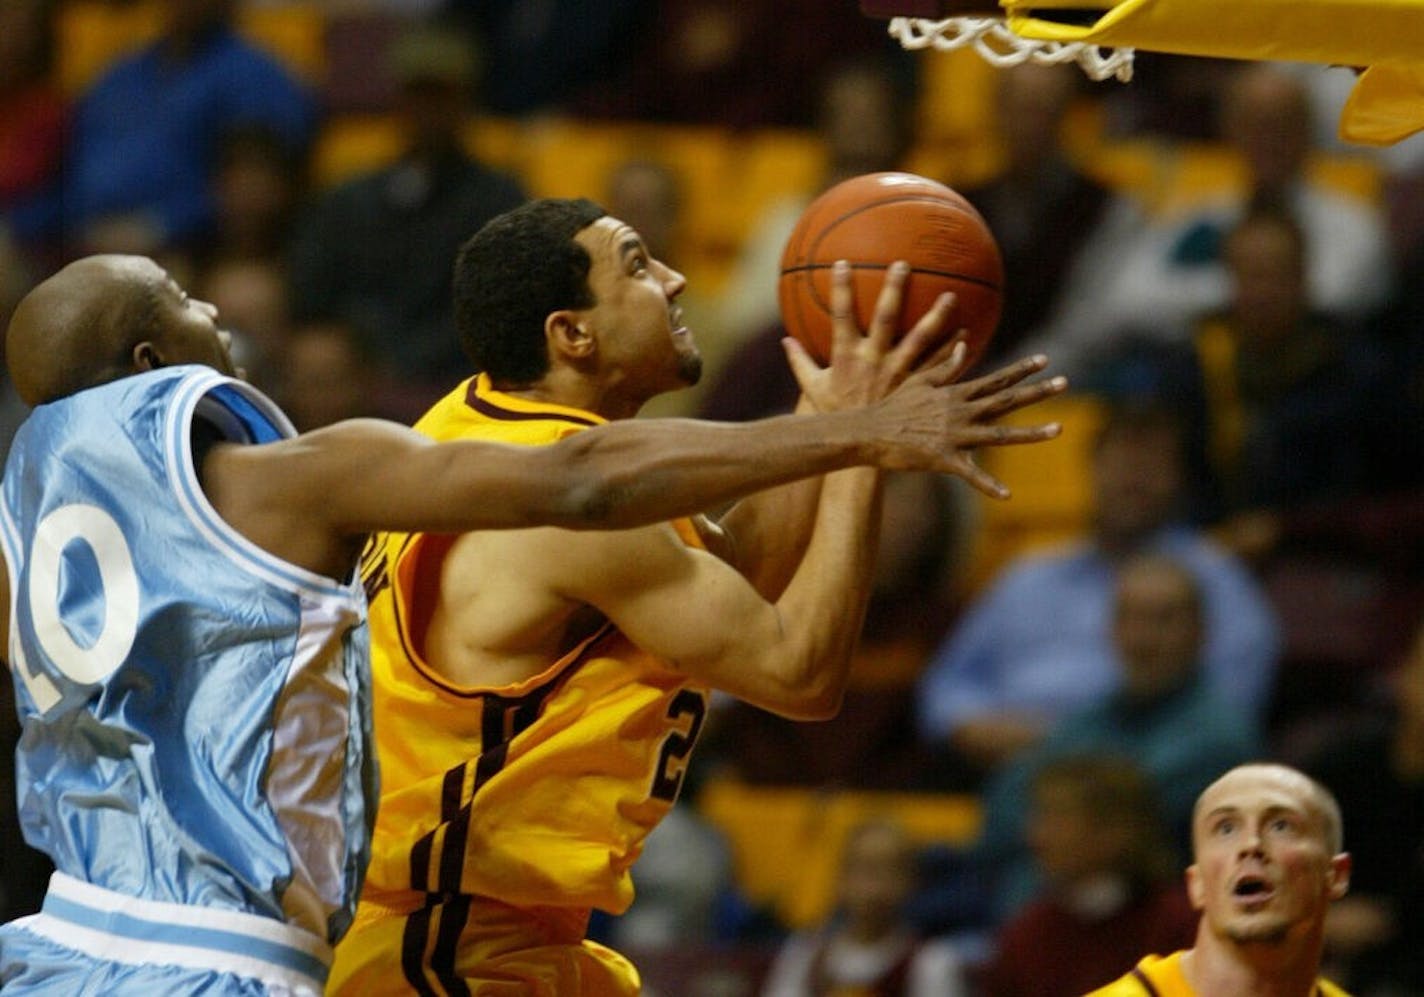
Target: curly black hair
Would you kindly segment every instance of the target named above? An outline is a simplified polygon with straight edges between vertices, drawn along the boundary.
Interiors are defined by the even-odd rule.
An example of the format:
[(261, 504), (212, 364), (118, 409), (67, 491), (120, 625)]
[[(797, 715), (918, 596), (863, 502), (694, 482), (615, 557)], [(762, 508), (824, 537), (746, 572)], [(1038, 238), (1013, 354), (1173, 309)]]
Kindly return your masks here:
[(497, 385), (527, 385), (548, 372), (549, 360), (544, 337), (544, 324), (549, 313), (562, 309), (585, 309), (596, 303), (588, 282), (592, 261), (584, 247), (573, 239), (579, 232), (607, 213), (601, 206), (587, 199), (538, 199), (493, 218), (460, 248), (454, 270), (454, 303), (457, 328), (463, 348), (478, 370), (486, 372)]

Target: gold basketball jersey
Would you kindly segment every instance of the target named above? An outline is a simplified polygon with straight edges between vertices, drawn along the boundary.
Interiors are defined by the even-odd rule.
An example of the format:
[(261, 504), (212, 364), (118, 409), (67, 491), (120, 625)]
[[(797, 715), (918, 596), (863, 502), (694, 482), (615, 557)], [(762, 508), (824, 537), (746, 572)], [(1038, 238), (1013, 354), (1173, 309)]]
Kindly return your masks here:
[[(1188, 982), (1181, 968), (1182, 951), (1163, 957), (1149, 955), (1142, 959), (1135, 968), (1116, 981), (1091, 993), (1086, 997), (1198, 997)], [(1314, 997), (1350, 997), (1342, 989), (1327, 980), (1318, 979)]]
[[(362, 563), (370, 604), (374, 705), (382, 791), (364, 897), (395, 908), (432, 893), (485, 896), (510, 905), (593, 907), (620, 913), (632, 900), (629, 870), (647, 833), (671, 808), (706, 711), (708, 691), (634, 646), (609, 625), (536, 676), (515, 686), (461, 689), (439, 678), (420, 657), (421, 630), (431, 610), (441, 556), (452, 538), (418, 534), (383, 534), (372, 539)], [(527, 445), (547, 444), (605, 420), (585, 411), (520, 399), (494, 390), (482, 374), (439, 401), (415, 427), (435, 439), (478, 438)], [(685, 541), (698, 543), (690, 521), (676, 524)]]

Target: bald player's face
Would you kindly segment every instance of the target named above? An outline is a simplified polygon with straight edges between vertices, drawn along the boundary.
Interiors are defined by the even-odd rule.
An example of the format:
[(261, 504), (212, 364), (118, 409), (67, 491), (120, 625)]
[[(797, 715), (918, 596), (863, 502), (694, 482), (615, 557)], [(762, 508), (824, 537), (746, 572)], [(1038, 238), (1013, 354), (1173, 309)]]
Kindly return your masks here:
[(156, 268), (160, 277), (157, 287), (159, 328), (155, 332), (155, 341), (161, 351), (165, 364), (195, 363), (213, 367), (226, 375), (238, 374), (231, 356), (231, 335), (218, 326), (218, 309), (210, 303), (191, 297), (163, 270)]

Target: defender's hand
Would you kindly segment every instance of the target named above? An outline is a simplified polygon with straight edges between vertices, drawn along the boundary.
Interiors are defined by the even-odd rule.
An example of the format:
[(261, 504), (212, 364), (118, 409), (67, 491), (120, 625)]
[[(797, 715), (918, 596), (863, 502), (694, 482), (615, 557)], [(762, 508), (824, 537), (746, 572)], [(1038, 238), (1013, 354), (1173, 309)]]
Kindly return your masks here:
[(973, 451), (979, 447), (1033, 443), (1057, 437), (1062, 428), (1055, 422), (1026, 427), (1011, 427), (994, 424), (1003, 416), (1064, 392), (1068, 381), (1061, 376), (1027, 384), (1024, 380), (1047, 366), (1047, 358), (1040, 355), (1021, 360), (989, 374), (964, 383), (955, 383), (963, 357), (963, 344), (956, 344), (951, 356), (909, 377), (899, 388), (866, 412), (876, 418), (884, 418), (884, 467), (934, 471), (956, 474), (990, 497), (1007, 498), (1009, 489), (974, 463)]

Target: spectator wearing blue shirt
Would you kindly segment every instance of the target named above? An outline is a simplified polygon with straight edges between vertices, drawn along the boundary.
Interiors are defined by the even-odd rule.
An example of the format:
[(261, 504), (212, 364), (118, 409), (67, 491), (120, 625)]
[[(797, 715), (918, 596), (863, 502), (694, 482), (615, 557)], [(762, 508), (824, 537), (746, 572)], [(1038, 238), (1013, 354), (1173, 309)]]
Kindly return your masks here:
[(1204, 680), (1214, 695), (1258, 718), (1265, 714), (1272, 691), (1280, 640), (1274, 611), (1246, 566), (1199, 531), (1176, 522), (1183, 485), (1183, 447), (1179, 424), (1170, 412), (1149, 406), (1125, 403), (1111, 411), (1094, 450), (1092, 470), (1097, 503), (1090, 536), (1064, 550), (1023, 555), (969, 609), (934, 658), (920, 681), (918, 705), (920, 735), (930, 744), (947, 749), (949, 777), (976, 784), (982, 776), (1041, 739), (1054, 723), (1074, 712), (1104, 701), (1121, 685), (1123, 664), (1111, 638), (1113, 600), (1120, 565), (1133, 554), (1150, 551), (1171, 555), (1190, 572), (1200, 590), (1204, 625), (1201, 655)]
[(153, 44), (113, 65), (78, 100), (64, 179), (64, 207), (67, 238), (75, 250), (150, 253), (192, 244), (207, 235), (214, 213), (211, 178), (225, 132), (238, 126), (265, 125), (296, 150), (311, 141), (315, 119), (313, 99), (275, 58), (242, 39), (233, 28), (234, 0), (165, 0), (164, 31)]
[(1050, 762), (1080, 755), (1107, 753), (1133, 759), (1155, 785), (1172, 839), (1185, 853), (1195, 799), (1221, 772), (1259, 755), (1263, 745), (1261, 726), (1243, 707), (1222, 694), (1203, 671), (1203, 594), (1188, 566), (1162, 554), (1149, 553), (1130, 558), (1119, 569), (1113, 600), (1111, 631), (1114, 648), (1123, 668), (1122, 686), (1100, 701), (1073, 712), (1052, 728), (1044, 739), (993, 774), (984, 792), (985, 818), (978, 857), (993, 870), (992, 914), (998, 919), (1009, 916), (1034, 895), (1040, 883), (1025, 836), (1031, 787), (1037, 773)]

